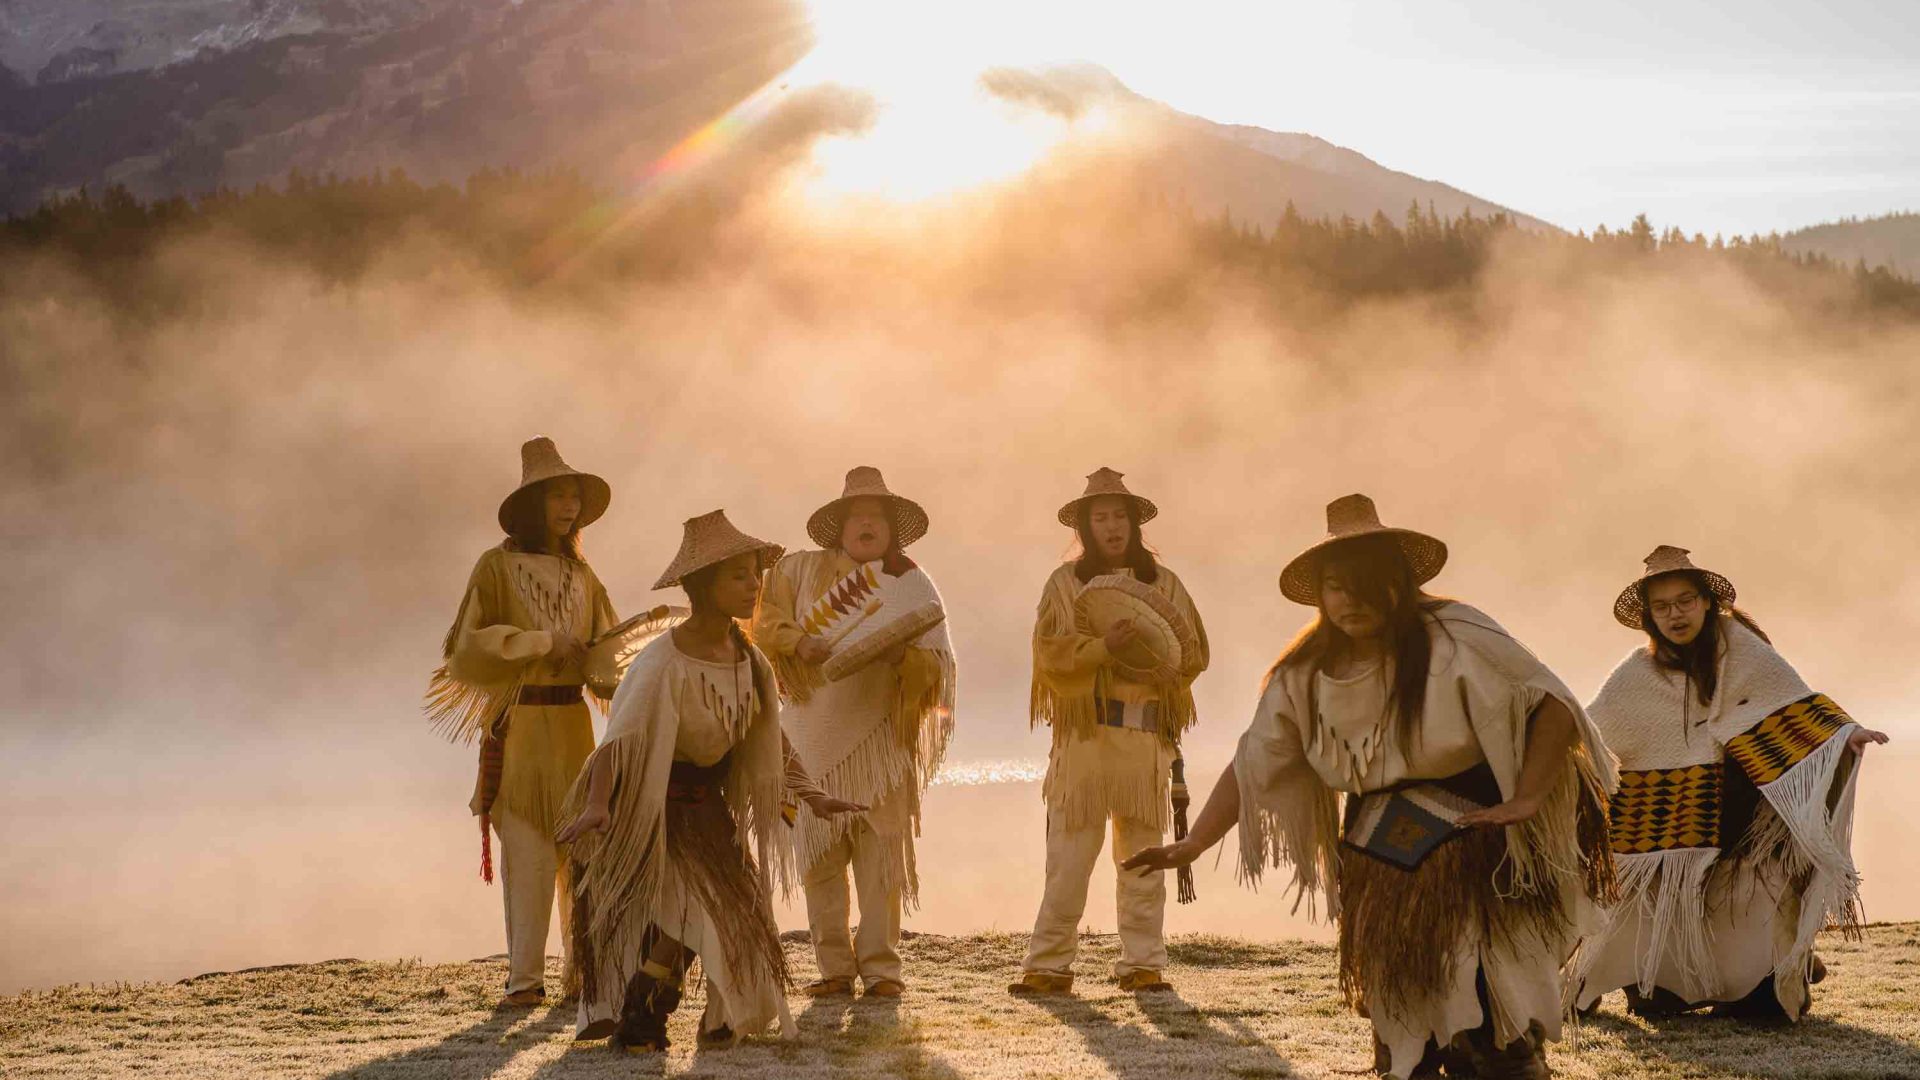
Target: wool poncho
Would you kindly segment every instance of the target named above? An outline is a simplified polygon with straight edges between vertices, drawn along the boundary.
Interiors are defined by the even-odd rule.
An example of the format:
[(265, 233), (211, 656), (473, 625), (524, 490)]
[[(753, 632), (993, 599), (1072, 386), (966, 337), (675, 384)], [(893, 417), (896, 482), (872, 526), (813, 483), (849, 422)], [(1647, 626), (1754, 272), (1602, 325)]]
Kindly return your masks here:
[(1588, 709), (1622, 762), (1622, 782), (1611, 809), (1611, 840), (1624, 894), (1606, 926), (1585, 941), (1576, 974), (1576, 1002), (1584, 1007), (1609, 990), (1632, 984), (1645, 994), (1662, 987), (1690, 1003), (1739, 1000), (1771, 973), (1776, 995), (1789, 1018), (1799, 1018), (1807, 1004), (1806, 970), (1815, 935), (1831, 921), (1856, 927), (1859, 877), (1849, 850), (1856, 774), (1847, 738), (1856, 726), (1835, 704), (1813, 691), (1769, 643), (1724, 611), (1718, 624), (1720, 645), (1714, 700), (1704, 705), (1683, 673), (1662, 668), (1646, 648), (1635, 649), (1611, 674)]
[(861, 819), (889, 845), (888, 874), (910, 911), (917, 901), (918, 883), (914, 838), (919, 834), (921, 797), (939, 770), (952, 735), (958, 672), (944, 622), (920, 638), (897, 667), (875, 661), (836, 682), (827, 682), (817, 666), (802, 661), (793, 651), (806, 633), (797, 617), (858, 565), (841, 550), (789, 553), (768, 576), (751, 625), (754, 640), (771, 655), (785, 707), (782, 720), (796, 753), (820, 788), (840, 798), (872, 807), (860, 819), (848, 814), (825, 819), (803, 808), (795, 825), (800, 868), (804, 874)]

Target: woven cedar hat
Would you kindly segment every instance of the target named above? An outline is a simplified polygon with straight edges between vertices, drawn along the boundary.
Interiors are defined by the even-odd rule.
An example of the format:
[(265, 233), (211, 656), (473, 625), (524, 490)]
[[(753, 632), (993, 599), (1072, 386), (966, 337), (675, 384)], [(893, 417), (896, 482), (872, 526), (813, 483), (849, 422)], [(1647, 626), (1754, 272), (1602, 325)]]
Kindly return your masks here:
[(1352, 494), (1336, 500), (1327, 505), (1327, 536), (1294, 558), (1284, 569), (1280, 578), (1280, 589), (1288, 599), (1307, 606), (1318, 606), (1320, 591), (1318, 572), (1320, 558), (1327, 549), (1338, 543), (1372, 535), (1386, 535), (1395, 537), (1411, 568), (1415, 585), (1423, 585), (1438, 574), (1447, 560), (1447, 547), (1441, 540), (1416, 531), (1382, 525), (1374, 502), (1363, 494)]
[(1087, 475), (1087, 485), (1083, 495), (1065, 504), (1058, 512), (1058, 521), (1070, 528), (1077, 528), (1077, 514), (1082, 503), (1103, 496), (1118, 496), (1129, 500), (1133, 508), (1135, 524), (1142, 525), (1157, 516), (1158, 510), (1154, 503), (1129, 491), (1123, 481), (1123, 474), (1110, 468), (1103, 467)]
[(1660, 545), (1644, 559), (1645, 572), (1619, 594), (1613, 607), (1615, 619), (1631, 629), (1643, 629), (1642, 617), (1645, 585), (1652, 579), (1673, 572), (1690, 571), (1702, 576), (1711, 592), (1725, 604), (1731, 605), (1736, 599), (1735, 587), (1727, 578), (1717, 573), (1695, 566), (1689, 558), (1690, 550), (1668, 545)]
[(602, 477), (573, 469), (561, 458), (552, 440), (544, 435), (525, 441), (521, 448), (522, 480), (519, 486), (501, 502), (498, 519), (503, 531), (511, 532), (508, 507), (522, 492), (549, 479), (570, 476), (579, 478), (582, 504), (575, 528), (583, 528), (603, 515), (610, 502), (610, 487)]
[(847, 507), (854, 499), (865, 497), (880, 499), (888, 507), (895, 543), (902, 549), (923, 537), (927, 532), (929, 521), (927, 514), (919, 504), (889, 491), (879, 470), (870, 466), (857, 466), (846, 474), (842, 496), (816, 510), (809, 519), (807, 527), (808, 536), (824, 550), (838, 547)]
[(769, 553), (769, 561), (776, 561), (785, 551), (781, 545), (763, 541), (740, 532), (726, 519), (724, 510), (716, 510), (707, 514), (688, 519), (684, 523), (683, 541), (676, 556), (652, 588), (659, 590), (679, 585), (685, 577), (701, 569), (727, 560), (743, 553), (760, 551)]

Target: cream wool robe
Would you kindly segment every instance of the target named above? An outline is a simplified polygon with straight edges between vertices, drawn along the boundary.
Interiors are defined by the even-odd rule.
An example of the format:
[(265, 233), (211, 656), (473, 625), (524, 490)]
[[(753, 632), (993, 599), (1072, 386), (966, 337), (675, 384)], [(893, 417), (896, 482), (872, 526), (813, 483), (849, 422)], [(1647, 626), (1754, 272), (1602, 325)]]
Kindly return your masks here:
[(1576, 972), (1576, 1004), (1584, 1008), (1611, 990), (1631, 985), (1648, 994), (1661, 987), (1691, 1004), (1742, 999), (1771, 974), (1776, 997), (1789, 1018), (1798, 1019), (1808, 1006), (1807, 969), (1815, 934), (1832, 919), (1854, 925), (1859, 878), (1849, 849), (1857, 770), (1846, 740), (1855, 726), (1849, 722), (1816, 733), (1777, 758), (1783, 774), (1760, 786), (1749, 823), (1721, 820), (1737, 785), (1752, 785), (1729, 750), (1771, 714), (1814, 695), (1796, 671), (1766, 642), (1728, 613), (1720, 613), (1716, 696), (1704, 706), (1682, 673), (1661, 668), (1645, 647), (1633, 650), (1612, 673), (1588, 709), (1622, 762), (1624, 806), (1616, 799), (1613, 839), (1624, 894), (1608, 925), (1585, 942)]
[(558, 635), (584, 642), (619, 623), (604, 589), (587, 563), (559, 556), (518, 552), (508, 543), (487, 550), (478, 560), (443, 648), (445, 662), (431, 680), (426, 711), (438, 729), (460, 742), (504, 737), (499, 790), (493, 807), (485, 807), (478, 782), (469, 807), (475, 815), (490, 813), (501, 844), (501, 871), (510, 962), (507, 992), (542, 988), (548, 931), (556, 892), (560, 895), (563, 934), (569, 911), (564, 850), (553, 842), (560, 802), (593, 746), (592, 722), (585, 702), (556, 705), (518, 704), (522, 686), (581, 686), (585, 676), (576, 663), (556, 667), (543, 659)]
[[(1187, 590), (1174, 572), (1160, 565), (1153, 587), (1167, 596), (1193, 627), (1199, 648), (1173, 684), (1152, 686), (1128, 681), (1114, 673), (1104, 638), (1079, 632), (1073, 608), (1082, 586), (1069, 562), (1050, 575), (1040, 600), (1033, 640), (1032, 723), (1047, 723), (1052, 730), (1048, 769), (1042, 788), (1048, 816), (1046, 886), (1023, 969), (1069, 975), (1077, 952), (1079, 921), (1084, 912), (1090, 875), (1109, 827), (1113, 833), (1112, 854), (1116, 863), (1144, 848), (1161, 843), (1171, 817), (1169, 772), (1180, 734), (1195, 722), (1191, 683), (1208, 666), (1209, 654), (1204, 626)], [(1116, 915), (1123, 950), (1115, 975), (1164, 968), (1164, 874), (1121, 873), (1117, 878)], [(1163, 713), (1159, 730), (1149, 731), (1103, 725), (1096, 710), (1097, 698), (1133, 703), (1155, 702)]]
[[(1604, 836), (1583, 836), (1581, 803), (1590, 822), (1600, 822), (1604, 795), (1616, 782), (1613, 760), (1576, 698), (1552, 672), (1486, 615), (1464, 604), (1444, 602), (1429, 627), (1433, 651), (1420, 732), (1404, 754), (1387, 731), (1385, 667), (1346, 681), (1325, 680), (1296, 665), (1271, 676), (1233, 761), (1241, 793), (1240, 869), (1243, 879), (1256, 886), (1268, 866), (1290, 865), (1297, 902), (1321, 900), (1337, 920), (1358, 916), (1342, 907), (1341, 875), (1366, 870), (1371, 875), (1399, 875), (1407, 886), (1450, 849), (1474, 843), (1473, 833), (1447, 842), (1419, 870), (1373, 869), (1372, 858), (1343, 845), (1335, 792), (1353, 796), (1413, 780), (1446, 778), (1485, 762), (1505, 799), (1515, 794), (1524, 759), (1530, 714), (1548, 695), (1558, 699), (1577, 720), (1575, 758), (1540, 811), (1528, 823), (1506, 829), (1498, 881), (1438, 881), (1434, 892), (1484, 895), (1482, 924), (1439, 925), (1419, 906), (1375, 914), (1365, 935), (1342, 924), (1342, 979), (1351, 996), (1364, 997), (1376, 1037), (1388, 1050), (1393, 1076), (1408, 1078), (1430, 1038), (1443, 1047), (1486, 1019), (1476, 989), (1476, 972), (1484, 972), (1496, 1047), (1526, 1036), (1558, 1038), (1562, 1009), (1562, 969), (1583, 929), (1599, 919), (1592, 898), (1605, 857)], [(1414, 985), (1411, 973), (1355, 952), (1370, 949), (1393, 955), (1423, 943), (1449, 958), (1438, 985)], [(1310, 700), (1308, 682), (1321, 679)]]
[[(772, 686), (770, 666), (756, 648), (738, 664), (712, 663), (684, 655), (667, 632), (636, 655), (613, 698), (608, 733), (593, 755), (611, 759), (613, 796), (608, 830), (578, 838), (572, 848), (582, 912), (577, 916), (583, 982), (577, 1030), (620, 1017), (626, 986), (643, 961), (642, 939), (651, 925), (696, 953), (709, 990), (701, 1031), (730, 1027), (736, 1039), (777, 1026), (783, 1039), (796, 1037), (780, 974), (770, 892), (792, 878), (780, 809), (786, 778), (777, 700), (760, 695), (757, 685)], [(755, 853), (753, 910), (716, 910), (703, 897), (715, 868), (684, 865), (666, 828), (669, 775), (676, 760), (707, 767), (729, 758), (722, 789), (740, 851)], [(584, 769), (566, 801), (568, 819), (584, 807), (588, 774)]]
[[(834, 584), (858, 566), (843, 550), (788, 553), (768, 576), (753, 619), (753, 640), (772, 657), (786, 704), (782, 723), (797, 754), (818, 785), (833, 796), (872, 807), (866, 814), (822, 818), (803, 808), (795, 833), (817, 960), (823, 978), (863, 977), (869, 985), (902, 979), (897, 950), (901, 913), (917, 904), (919, 886), (914, 841), (919, 831), (921, 799), (943, 760), (953, 729), (956, 669), (943, 624), (908, 650), (899, 667), (873, 663), (836, 682), (827, 682), (817, 667), (802, 662), (793, 652), (805, 634), (798, 619)], [(847, 874), (850, 866), (858, 889), (860, 920), (859, 940), (849, 940)]]

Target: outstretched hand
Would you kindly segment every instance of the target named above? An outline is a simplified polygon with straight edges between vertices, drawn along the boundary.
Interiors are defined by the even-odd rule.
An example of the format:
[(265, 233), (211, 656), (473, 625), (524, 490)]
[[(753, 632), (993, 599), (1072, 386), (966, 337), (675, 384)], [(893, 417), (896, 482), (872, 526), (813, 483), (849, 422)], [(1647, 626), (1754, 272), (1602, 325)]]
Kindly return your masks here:
[(850, 813), (860, 813), (869, 810), (868, 805), (823, 795), (807, 800), (807, 805), (817, 817), (827, 817)]
[(1149, 872), (1175, 869), (1192, 864), (1202, 852), (1183, 841), (1178, 841), (1169, 844), (1142, 849), (1121, 863), (1121, 870), (1138, 870)]
[(1535, 816), (1540, 808), (1538, 802), (1529, 798), (1517, 797), (1497, 805), (1470, 812), (1460, 817), (1457, 823), (1465, 827), (1490, 828), (1521, 824)]
[(590, 805), (582, 810), (579, 815), (560, 829), (555, 836), (556, 842), (563, 844), (571, 843), (577, 838), (588, 833), (604, 831), (610, 825), (610, 814), (607, 808)]
[(1870, 743), (1885, 744), (1889, 741), (1889, 737), (1883, 732), (1862, 727), (1857, 727), (1849, 736), (1848, 744), (1849, 749), (1857, 753)]

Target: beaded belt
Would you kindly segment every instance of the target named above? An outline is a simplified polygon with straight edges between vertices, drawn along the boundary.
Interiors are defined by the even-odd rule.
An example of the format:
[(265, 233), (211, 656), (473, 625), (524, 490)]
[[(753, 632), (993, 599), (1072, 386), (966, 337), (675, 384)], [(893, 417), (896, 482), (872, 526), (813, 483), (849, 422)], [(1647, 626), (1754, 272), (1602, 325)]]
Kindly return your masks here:
[(1095, 711), (1099, 722), (1107, 726), (1154, 732), (1160, 731), (1160, 705), (1159, 701), (1129, 702), (1107, 698), (1095, 698)]

